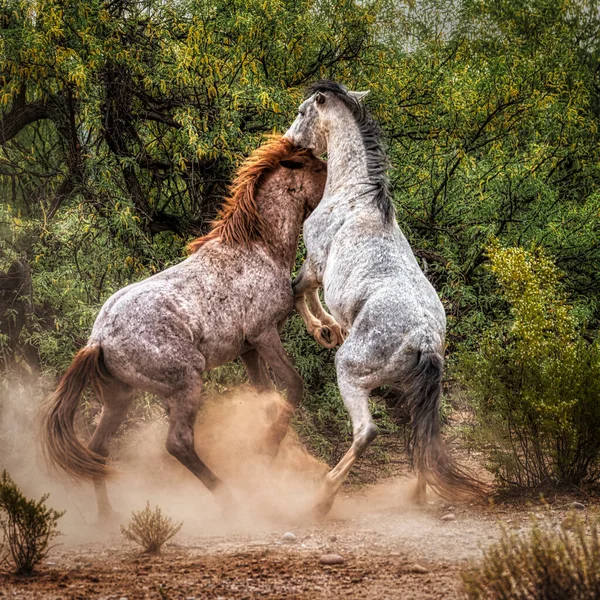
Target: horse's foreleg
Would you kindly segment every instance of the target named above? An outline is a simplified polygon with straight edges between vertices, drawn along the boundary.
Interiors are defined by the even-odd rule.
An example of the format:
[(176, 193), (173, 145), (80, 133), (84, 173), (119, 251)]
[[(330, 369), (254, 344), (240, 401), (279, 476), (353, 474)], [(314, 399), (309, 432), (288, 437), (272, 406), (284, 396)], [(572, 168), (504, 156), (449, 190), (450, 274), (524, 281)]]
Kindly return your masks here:
[[(302, 318), (306, 326), (307, 330), (316, 340), (320, 344), (328, 348), (334, 348), (337, 344), (337, 336), (330, 335), (331, 331), (328, 326), (321, 322), (317, 316), (313, 314), (307, 305), (308, 298), (317, 293), (320, 282), (316, 276), (308, 258), (304, 263), (297, 277), (293, 282), (294, 300), (295, 308)], [(321, 306), (319, 300), (319, 306), (323, 314), (327, 315)]]
[(201, 460), (196, 453), (194, 438), (194, 428), (202, 386), (202, 377), (197, 372), (186, 377), (187, 387), (165, 398), (168, 409), (169, 419), (169, 429), (166, 444), (166, 450), (190, 471), (211, 491), (223, 508), (228, 509), (235, 507), (235, 502), (229, 491), (222, 482)]
[[(103, 406), (99, 422), (87, 446), (93, 451), (105, 458), (109, 456), (109, 442), (125, 419), (134, 397), (134, 392), (130, 387), (114, 380), (110, 385), (104, 387), (102, 400)], [(93, 479), (96, 496), (99, 520), (105, 521), (116, 514), (109, 502), (106, 483), (103, 479)]]
[(273, 385), (268, 372), (268, 368), (265, 362), (254, 348), (239, 356), (246, 370), (251, 385), (259, 392), (267, 391), (273, 389)]
[(286, 391), (287, 403), (281, 410), (272, 424), (266, 442), (266, 453), (272, 456), (277, 456), (280, 444), (287, 432), (291, 418), (301, 401), (303, 394), (303, 380), (294, 368), (281, 342), (277, 328), (262, 334), (253, 344), (254, 346), (282, 383)]
[(338, 463), (326, 476), (315, 511), (318, 516), (323, 516), (328, 513), (332, 506), (338, 490), (354, 464), (362, 455), (377, 435), (377, 429), (373, 422), (368, 403), (370, 389), (360, 385), (358, 377), (354, 377), (346, 368), (345, 359), (338, 360), (342, 351), (341, 349), (336, 358), (336, 366), (339, 388), (346, 408), (350, 416), (353, 427), (353, 442), (351, 447)]
[(329, 342), (335, 342), (335, 345), (340, 345), (344, 342), (345, 338), (344, 332), (333, 316), (326, 312), (319, 297), (318, 288), (311, 288), (306, 292), (305, 297), (310, 311), (321, 323), (321, 334), (329, 338)]

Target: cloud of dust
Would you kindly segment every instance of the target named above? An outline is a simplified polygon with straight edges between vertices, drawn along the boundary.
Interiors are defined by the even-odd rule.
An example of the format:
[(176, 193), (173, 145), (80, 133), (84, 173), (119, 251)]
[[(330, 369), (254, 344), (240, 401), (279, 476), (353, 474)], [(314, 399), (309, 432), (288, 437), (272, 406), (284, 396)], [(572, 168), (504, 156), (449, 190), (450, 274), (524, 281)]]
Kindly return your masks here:
[[(221, 395), (204, 398), (195, 427), (197, 452), (202, 459), (230, 489), (240, 508), (235, 515), (224, 514), (207, 488), (165, 450), (168, 421), (165, 417), (138, 424), (132, 421), (111, 445), (118, 474), (107, 486), (112, 506), (125, 522), (132, 511), (143, 508), (148, 500), (152, 506), (158, 505), (175, 520), (184, 522), (183, 534), (215, 535), (291, 525), (309, 518), (321, 483), (329, 467), (310, 455), (291, 428), (282, 442), (278, 456), (273, 460), (260, 453), (260, 446), (274, 417), (283, 405), (284, 399), (275, 392), (259, 394), (250, 388), (242, 387)], [(52, 391), (40, 381), (32, 385), (11, 381), (0, 390), (0, 469), (7, 469), (17, 484), (28, 497), (39, 498), (42, 494), (50, 493), (48, 505), (67, 512), (58, 526), (66, 536), (62, 543), (99, 540), (118, 531), (114, 524), (109, 528), (97, 525), (96, 504), (93, 486), (88, 483), (79, 483), (47, 470), (41, 451), (38, 421), (42, 400)]]
[[(210, 469), (228, 485), (240, 508), (235, 514), (224, 514), (207, 488), (165, 450), (168, 422), (166, 417), (158, 417), (151, 422), (130, 420), (124, 430), (111, 445), (118, 475), (107, 484), (111, 504), (125, 522), (133, 510), (140, 510), (149, 501), (152, 506), (159, 506), (176, 521), (184, 521), (181, 536), (202, 536), (244, 534), (262, 531), (283, 531), (313, 520), (313, 509), (324, 477), (329, 467), (311, 455), (291, 428), (282, 442), (278, 456), (271, 460), (259, 451), (274, 417), (285, 402), (276, 392), (259, 394), (249, 387), (243, 386), (223, 394), (204, 398), (195, 427), (197, 452)], [(50, 492), (49, 505), (67, 512), (58, 525), (65, 536), (60, 540), (63, 544), (112, 540), (117, 544), (120, 536), (117, 525), (98, 524), (94, 491), (92, 484), (74, 482), (68, 478), (49, 472), (42, 457), (37, 424), (42, 400), (52, 391), (40, 381), (30, 385), (12, 382), (0, 385), (0, 469), (6, 468), (27, 497), (37, 498)], [(387, 511), (411, 511), (412, 480), (398, 476), (358, 490), (342, 489), (330, 517), (351, 521)]]
[(259, 451), (274, 417), (282, 407), (284, 400), (275, 392), (260, 394), (251, 389), (242, 387), (221, 395), (204, 398), (195, 427), (196, 451), (203, 461), (228, 487), (239, 505), (237, 515), (224, 514), (211, 495), (196, 478), (164, 449), (167, 432), (167, 419), (138, 428), (126, 441), (117, 466), (124, 473), (115, 484), (114, 506), (120, 513), (123, 505), (140, 507), (148, 499), (166, 509), (171, 516), (184, 522), (184, 531), (208, 534), (248, 531), (276, 525), (295, 523), (309, 517), (321, 483), (329, 467), (310, 455), (291, 428), (281, 444), (277, 457), (271, 460)]

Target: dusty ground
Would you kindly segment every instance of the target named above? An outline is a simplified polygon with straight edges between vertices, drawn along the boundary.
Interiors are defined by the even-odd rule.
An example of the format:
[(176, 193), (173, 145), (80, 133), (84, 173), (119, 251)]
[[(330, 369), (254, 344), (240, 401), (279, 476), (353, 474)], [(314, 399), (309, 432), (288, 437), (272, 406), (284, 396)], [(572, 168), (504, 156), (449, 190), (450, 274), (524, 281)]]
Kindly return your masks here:
[[(158, 557), (145, 555), (120, 535), (118, 528), (95, 525), (95, 501), (90, 486), (78, 487), (51, 479), (35, 459), (21, 449), (35, 447), (35, 441), (24, 434), (14, 436), (16, 452), (4, 456), (14, 478), (28, 495), (36, 497), (50, 490), (50, 504), (67, 512), (60, 522), (62, 536), (34, 577), (22, 578), (0, 571), (0, 598), (90, 599), (295, 598), (357, 598), (448, 599), (461, 598), (459, 572), (481, 556), (482, 550), (497, 539), (502, 525), (514, 531), (527, 530), (533, 517), (558, 527), (575, 499), (584, 503), (586, 516), (600, 515), (599, 500), (583, 494), (552, 496), (543, 501), (535, 496), (485, 504), (448, 504), (432, 495), (425, 506), (417, 509), (408, 500), (414, 484), (406, 475), (401, 454), (393, 462), (394, 476), (363, 488), (344, 488), (327, 520), (316, 521), (311, 514), (319, 483), (328, 467), (310, 456), (292, 435), (288, 436), (275, 463), (265, 462), (256, 451), (264, 434), (264, 423), (270, 410), (258, 411), (256, 397), (221, 404), (202, 416), (197, 427), (198, 451), (229, 485), (241, 505), (238, 515), (221, 515), (210, 495), (177, 463), (164, 453), (164, 421), (128, 433), (118, 455), (122, 475), (108, 487), (114, 505), (125, 518), (132, 509), (142, 508), (147, 500), (162, 507), (174, 520), (185, 522), (182, 530)], [(343, 556), (343, 565), (323, 566), (319, 558), (328, 552)], [(284, 532), (292, 532), (297, 539), (289, 544), (281, 539)], [(462, 455), (462, 461), (476, 467), (477, 457)], [(451, 512), (455, 520), (441, 520)]]
[[(532, 516), (557, 526), (567, 513), (572, 497), (563, 496), (543, 502), (505, 502), (494, 506), (458, 505), (450, 508), (441, 501), (432, 501), (424, 509), (390, 508), (394, 497), (399, 497), (406, 488), (406, 480), (397, 480), (374, 486), (338, 500), (333, 516), (322, 522), (270, 525), (230, 524), (229, 533), (218, 535), (182, 533), (157, 556), (144, 555), (117, 534), (104, 534), (104, 539), (93, 543), (68, 539), (51, 553), (37, 576), (28, 579), (7, 575), (0, 576), (0, 597), (15, 598), (81, 599), (90, 598), (116, 599), (285, 598), (401, 598), (406, 599), (461, 598), (459, 572), (497, 538), (501, 522), (511, 530), (527, 529)], [(337, 553), (345, 559), (344, 565), (322, 566), (319, 558), (326, 553)], [(98, 530), (92, 526), (85, 526), (66, 538), (98, 537)], [(579, 496), (586, 504), (585, 515), (599, 514), (598, 504)], [(290, 544), (280, 538), (285, 531), (293, 532), (297, 539)], [(451, 512), (456, 516), (455, 521), (443, 522), (441, 517)]]

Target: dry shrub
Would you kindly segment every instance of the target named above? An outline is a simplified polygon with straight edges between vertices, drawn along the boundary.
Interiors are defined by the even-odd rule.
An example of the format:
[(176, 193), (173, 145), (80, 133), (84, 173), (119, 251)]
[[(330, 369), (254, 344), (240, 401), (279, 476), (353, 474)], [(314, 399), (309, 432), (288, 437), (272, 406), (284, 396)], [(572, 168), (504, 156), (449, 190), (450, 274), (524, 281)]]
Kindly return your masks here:
[(45, 558), (51, 548), (50, 541), (58, 535), (57, 526), (58, 519), (64, 514), (46, 506), (45, 502), (49, 496), (45, 495), (38, 501), (27, 499), (14, 482), (5, 469), (0, 477), (0, 524), (2, 528), (4, 538), (2, 548), (6, 547), (17, 573), (22, 574), (29, 574), (34, 570), (35, 566)]
[(132, 517), (130, 522), (126, 527), (121, 525), (121, 533), (128, 539), (142, 546), (145, 552), (152, 553), (158, 553), (163, 545), (170, 539), (179, 532), (183, 523), (175, 525), (170, 518), (163, 515), (159, 506), (152, 510), (148, 501), (144, 510), (138, 511), (132, 511)]
[(571, 515), (571, 526), (568, 531), (564, 529), (557, 531), (541, 527), (536, 523), (527, 534), (510, 534), (505, 530), (499, 541), (487, 550), (480, 565), (461, 574), (465, 592), (470, 599), (506, 600), (554, 600), (565, 599), (590, 600), (600, 598), (600, 561), (599, 522), (594, 522), (588, 527), (584, 520)]

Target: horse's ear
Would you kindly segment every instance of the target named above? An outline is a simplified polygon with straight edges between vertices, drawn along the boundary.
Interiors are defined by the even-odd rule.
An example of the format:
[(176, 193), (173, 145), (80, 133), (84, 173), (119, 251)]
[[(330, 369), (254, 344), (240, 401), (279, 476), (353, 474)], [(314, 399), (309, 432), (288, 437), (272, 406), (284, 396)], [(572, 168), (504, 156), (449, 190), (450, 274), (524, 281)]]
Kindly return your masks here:
[(358, 102), (362, 102), (366, 96), (370, 93), (370, 89), (365, 91), (347, 91), (348, 95)]
[(317, 92), (315, 99), (316, 103), (320, 105), (324, 104), (326, 100), (326, 96), (322, 93), (321, 92)]
[(285, 160), (285, 159), (279, 161), (280, 166), (281, 166), (288, 169), (299, 169), (303, 168), (304, 164), (303, 162), (292, 160)]

